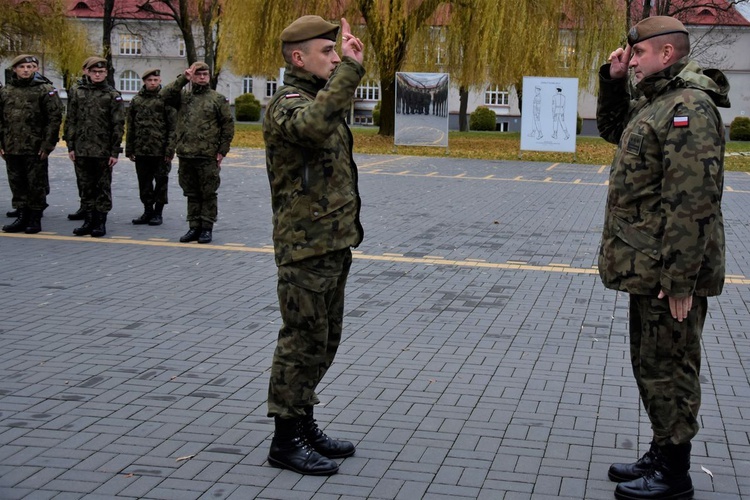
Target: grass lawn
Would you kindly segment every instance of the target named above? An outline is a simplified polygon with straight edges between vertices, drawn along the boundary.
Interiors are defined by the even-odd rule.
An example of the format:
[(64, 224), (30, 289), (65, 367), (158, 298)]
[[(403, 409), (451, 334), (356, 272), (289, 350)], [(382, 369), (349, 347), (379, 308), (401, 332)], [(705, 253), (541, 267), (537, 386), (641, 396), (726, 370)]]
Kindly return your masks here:
[[(370, 154), (391, 154), (421, 156), (447, 156), (451, 157), (496, 160), (519, 160), (520, 133), (483, 132), (449, 132), (449, 154), (442, 148), (394, 146), (392, 137), (379, 136), (377, 127), (352, 127), (355, 153)], [(599, 138), (578, 136), (577, 141), (577, 152), (575, 156), (571, 153), (560, 153), (523, 151), (520, 159), (525, 161), (560, 162), (600, 165), (610, 165), (616, 147)], [(728, 141), (726, 149), (727, 153), (746, 152), (748, 156), (727, 155), (725, 159), (725, 170), (750, 172), (750, 141)], [(260, 124), (238, 123), (236, 129), (233, 147), (264, 148)]]

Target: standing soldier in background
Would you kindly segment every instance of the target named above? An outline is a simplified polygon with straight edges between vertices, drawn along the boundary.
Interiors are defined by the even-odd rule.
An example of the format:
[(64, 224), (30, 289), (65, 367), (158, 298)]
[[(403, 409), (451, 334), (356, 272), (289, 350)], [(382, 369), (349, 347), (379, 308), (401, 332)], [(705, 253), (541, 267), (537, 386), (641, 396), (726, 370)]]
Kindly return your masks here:
[(121, 94), (107, 83), (107, 59), (95, 57), (89, 61), (86, 68), (90, 82), (77, 86), (69, 103), (66, 122), (66, 137), (69, 156), (76, 166), (82, 190), (82, 204), (86, 212), (83, 225), (72, 232), (79, 236), (89, 234), (93, 237), (100, 237), (106, 234), (107, 213), (112, 209), (112, 196), (111, 191), (112, 169), (117, 162), (120, 151), (125, 121), (123, 104)]
[[(85, 59), (82, 65), (82, 74), (80, 78), (67, 89), (67, 108), (69, 109), (75, 97), (77, 88), (82, 85), (91, 83), (88, 74), (87, 65), (91, 60), (96, 58), (96, 56), (92, 56)], [(83, 188), (81, 184), (81, 179), (78, 168), (74, 163), (74, 170), (76, 177), (76, 181), (79, 199), (79, 207), (76, 212), (67, 215), (68, 220), (85, 220), (86, 211), (82, 202), (83, 192)], [(69, 130), (68, 121), (66, 120), (63, 127), (63, 138), (67, 143), (67, 138), (69, 134)]]
[[(187, 199), (187, 220), (189, 224), (189, 231), (179, 239), (181, 243), (196, 241), (203, 244), (211, 243), (213, 226), (217, 220), (218, 208), (217, 191), (220, 184), (220, 168), (223, 158), (227, 155), (234, 132), (234, 122), (227, 98), (209, 87), (210, 73), (208, 65), (203, 62), (196, 62), (174, 81), (160, 92), (167, 104), (177, 108), (176, 152), (179, 159), (179, 182)], [(187, 83), (192, 83), (190, 91), (182, 92)]]
[(268, 457), (270, 465), (309, 475), (329, 475), (338, 472), (338, 465), (333, 459), (351, 456), (356, 452), (353, 443), (331, 439), (319, 428), (314, 417), (314, 406), (319, 403), (316, 388), (332, 363), (342, 336), (345, 287), (352, 260), (351, 248), (362, 242), (363, 232), (359, 217), (361, 202), (359, 195), (357, 168), (352, 156), (352, 135), (345, 121), (356, 90), (364, 74), (362, 41), (352, 35), (347, 20), (342, 19), (342, 60), (335, 51), (339, 27), (317, 16), (303, 16), (289, 25), (281, 34), (282, 52), (286, 65), (284, 84), (270, 100), (263, 123), (263, 134), (266, 145), (266, 164), (271, 190), (275, 260), (278, 267), (278, 295), (282, 324), (273, 358), (269, 383), (268, 416), (273, 417), (275, 429)]
[(133, 98), (127, 111), (126, 156), (135, 163), (139, 187), (140, 199), (144, 206), (144, 211), (142, 215), (132, 220), (133, 224), (161, 225), (163, 221), (163, 206), (168, 203), (168, 176), (171, 170), (171, 162), (174, 155), (176, 112), (174, 107), (166, 105), (159, 93), (161, 89), (160, 69), (149, 69), (141, 76), (144, 84), (139, 93)]
[(17, 211), (17, 219), (12, 223), (1, 228), (5, 232), (22, 232), (32, 234), (40, 232), (42, 211), (47, 207), (46, 198), (49, 188), (47, 160), (49, 154), (57, 144), (62, 117), (62, 104), (55, 88), (47, 80), (36, 73), (35, 56), (21, 54), (12, 61), (13, 76), (7, 86), (0, 90), (0, 153), (6, 161), (9, 182), (13, 198), (13, 205)]
[[(618, 483), (614, 496), (620, 500), (643, 499), (692, 499), (694, 490), (689, 472), (692, 440), (699, 430), (701, 347), (702, 330), (707, 314), (707, 297), (721, 294), (725, 277), (725, 234), (721, 207), (724, 178), (725, 129), (717, 106), (729, 108), (729, 83), (719, 70), (704, 70), (688, 58), (690, 47), (688, 32), (679, 20), (666, 16), (653, 16), (639, 22), (628, 34), (628, 46), (616, 49), (599, 72), (600, 87), (596, 121), (602, 137), (618, 146), (611, 168), (599, 260), (599, 272), (605, 287), (629, 293), (629, 339), (633, 374), (653, 432), (650, 450), (634, 463), (616, 463), (609, 468), (609, 478)], [(628, 68), (633, 72), (637, 95), (632, 100), (628, 94)]]

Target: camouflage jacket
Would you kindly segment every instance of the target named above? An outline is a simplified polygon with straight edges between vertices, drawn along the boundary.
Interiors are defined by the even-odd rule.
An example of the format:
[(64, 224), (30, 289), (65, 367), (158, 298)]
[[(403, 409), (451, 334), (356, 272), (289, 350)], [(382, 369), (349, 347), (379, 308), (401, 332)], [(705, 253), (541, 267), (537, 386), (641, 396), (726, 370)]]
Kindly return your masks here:
[(42, 151), (49, 153), (54, 149), (58, 141), (62, 115), (62, 104), (56, 89), (43, 77), (36, 75), (27, 79), (20, 79), (14, 76), (0, 92), (0, 143), (6, 154), (17, 155), (35, 155)]
[(69, 91), (69, 98), (65, 129), (65, 137), (69, 151), (74, 151), (77, 157), (117, 158), (120, 153), (125, 121), (123, 100), (119, 92), (104, 82), (98, 84), (84, 81)]
[(673, 297), (718, 295), (722, 291), (725, 272), (725, 248), (724, 225), (721, 205), (723, 188), (724, 126), (717, 106), (728, 107), (729, 84), (723, 74), (716, 70), (702, 71), (694, 62), (684, 59), (662, 71), (643, 79), (636, 87), (639, 97), (633, 101), (628, 98), (627, 79), (609, 80), (609, 64), (601, 67), (597, 114), (597, 123), (602, 137), (618, 146), (610, 171), (608, 196), (599, 259), (599, 273), (606, 287), (634, 294), (655, 295), (661, 290)]
[(127, 112), (127, 127), (125, 155), (164, 157), (170, 157), (174, 155), (175, 149), (175, 139), (176, 111), (174, 107), (166, 105), (163, 98), (159, 96), (159, 90), (149, 91), (144, 86), (132, 100)]
[(198, 86), (194, 85), (190, 91), (183, 91), (183, 87), (189, 83), (186, 77), (181, 74), (175, 81), (161, 90), (160, 94), (167, 104), (177, 109), (176, 142), (176, 151), (178, 156), (189, 158), (215, 158), (217, 153), (226, 156), (230, 149), (231, 142), (234, 135), (234, 121), (228, 101), (224, 96), (207, 86)]
[(269, 102), (263, 124), (263, 133), (266, 146), (266, 165), (270, 184), (273, 215), (273, 237), (276, 265), (282, 265), (357, 245), (363, 240), (363, 229), (359, 219), (361, 203), (359, 195), (357, 168), (352, 156), (353, 138), (345, 120), (355, 91), (364, 73), (364, 68), (353, 59), (345, 57), (327, 82), (308, 73), (287, 65), (283, 85)]

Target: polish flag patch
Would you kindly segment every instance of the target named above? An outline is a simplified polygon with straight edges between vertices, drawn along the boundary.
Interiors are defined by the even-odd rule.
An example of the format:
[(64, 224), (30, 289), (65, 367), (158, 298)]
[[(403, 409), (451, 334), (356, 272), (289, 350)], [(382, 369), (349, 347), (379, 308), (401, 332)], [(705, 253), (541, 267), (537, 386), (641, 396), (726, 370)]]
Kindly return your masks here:
[(675, 116), (673, 119), (673, 126), (676, 127), (688, 127), (689, 125), (689, 117), (687, 116)]
[(287, 94), (286, 93), (285, 98), (289, 99), (290, 98), (295, 98), (300, 97), (300, 94), (298, 93), (290, 93), (292, 94)]

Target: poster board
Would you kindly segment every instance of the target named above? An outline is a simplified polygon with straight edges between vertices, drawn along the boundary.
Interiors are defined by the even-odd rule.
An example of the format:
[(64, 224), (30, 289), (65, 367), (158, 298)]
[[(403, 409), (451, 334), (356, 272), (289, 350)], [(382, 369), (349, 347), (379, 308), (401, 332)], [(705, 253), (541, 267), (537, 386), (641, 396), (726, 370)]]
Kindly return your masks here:
[(523, 77), (523, 91), (521, 134), (520, 150), (534, 151), (570, 152), (575, 154), (576, 148), (576, 125), (578, 102), (578, 78), (537, 77)]
[(395, 113), (394, 130), (394, 145), (448, 147), (448, 107), (449, 75), (445, 73), (415, 73), (397, 72), (396, 77)]

